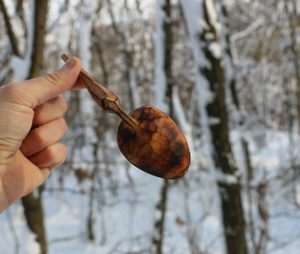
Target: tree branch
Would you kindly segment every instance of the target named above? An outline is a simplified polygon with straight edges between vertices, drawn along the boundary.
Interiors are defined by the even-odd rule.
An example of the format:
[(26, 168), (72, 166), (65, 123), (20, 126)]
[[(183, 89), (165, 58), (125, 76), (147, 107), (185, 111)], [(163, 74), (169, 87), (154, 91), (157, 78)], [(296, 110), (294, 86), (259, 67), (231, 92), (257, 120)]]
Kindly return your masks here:
[(3, 14), (6, 28), (7, 35), (8, 35), (11, 46), (11, 48), (13, 52), (13, 54), (19, 57), (21, 57), (20, 50), (19, 50), (16, 36), (13, 30), (9, 15), (7, 9), (3, 0), (0, 0), (0, 8)]

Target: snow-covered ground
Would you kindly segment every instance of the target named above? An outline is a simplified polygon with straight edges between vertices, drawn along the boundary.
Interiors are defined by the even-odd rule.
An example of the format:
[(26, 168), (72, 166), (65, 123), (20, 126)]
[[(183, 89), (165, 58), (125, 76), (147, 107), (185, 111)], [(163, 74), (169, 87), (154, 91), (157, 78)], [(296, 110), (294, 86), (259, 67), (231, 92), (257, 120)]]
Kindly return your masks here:
[[(88, 196), (80, 194), (79, 190), (86, 190), (90, 187), (84, 183), (79, 184), (71, 173), (66, 177), (64, 187), (72, 191), (57, 192), (58, 172), (54, 172), (46, 184), (46, 190), (44, 194), (44, 208), (49, 248), (49, 253), (89, 253), (148, 253), (153, 230), (153, 223), (155, 216), (155, 205), (159, 197), (161, 180), (132, 167), (130, 173), (132, 178), (130, 183), (124, 169), (120, 167), (115, 169), (119, 174), (118, 178), (121, 179), (117, 193), (111, 193), (108, 184), (104, 191), (105, 200), (102, 205), (96, 204), (94, 219), (95, 242), (87, 241), (86, 219), (88, 211)], [(215, 190), (215, 185), (209, 173), (197, 171), (192, 167), (183, 181), (171, 184), (166, 221), (164, 249), (166, 253), (182, 254), (191, 253), (189, 241), (196, 241), (199, 249), (207, 251), (206, 253), (223, 253), (222, 223), (219, 216), (218, 199)], [(291, 186), (281, 180), (273, 180), (267, 191), (267, 202), (270, 213), (269, 222), (269, 236), (268, 253), (287, 253), (298, 254), (300, 247), (300, 212), (290, 199)], [(34, 240), (34, 236), (30, 233), (25, 223), (21, 206), (17, 203), (0, 216), (0, 253), (14, 253), (31, 254), (38, 253), (38, 247)], [(277, 176), (285, 167), (290, 160), (289, 149), (289, 137), (284, 133), (269, 132), (265, 137), (266, 145), (263, 149), (252, 143), (250, 147), (253, 158), (253, 165), (256, 171), (264, 171), (267, 179)], [(300, 196), (298, 187), (296, 198), (299, 204)], [(236, 156), (239, 152), (238, 144), (235, 148)], [(248, 204), (244, 202), (245, 210)]]

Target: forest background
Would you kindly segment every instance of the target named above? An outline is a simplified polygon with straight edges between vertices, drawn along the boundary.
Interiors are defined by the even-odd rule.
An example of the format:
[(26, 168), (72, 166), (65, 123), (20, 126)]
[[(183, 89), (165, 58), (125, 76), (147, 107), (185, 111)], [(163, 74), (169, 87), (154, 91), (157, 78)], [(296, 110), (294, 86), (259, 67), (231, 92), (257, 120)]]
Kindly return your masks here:
[(58, 0), (20, 0), (16, 1), (0, 0), (0, 85), (30, 78), (50, 72), (62, 65), (61, 53), (78, 56), (85, 68), (120, 97), (127, 113), (144, 104), (152, 104), (169, 114), (178, 124), (186, 135), (191, 151), (192, 158), (189, 172), (182, 179), (165, 181), (142, 172), (127, 162), (117, 148), (116, 133), (119, 120), (113, 115), (104, 113), (91, 99), (86, 91), (74, 91), (64, 95), (70, 105), (66, 117), (70, 129), (64, 141), (69, 148), (69, 156), (64, 165), (54, 172), (43, 186), (6, 210), (0, 217), (0, 253), (73, 253), (108, 253), (196, 254), (223, 253), (232, 254), (299, 253), (300, 245), (300, 6), (299, 0), (150, 0), (146, 1), (134, 0)]

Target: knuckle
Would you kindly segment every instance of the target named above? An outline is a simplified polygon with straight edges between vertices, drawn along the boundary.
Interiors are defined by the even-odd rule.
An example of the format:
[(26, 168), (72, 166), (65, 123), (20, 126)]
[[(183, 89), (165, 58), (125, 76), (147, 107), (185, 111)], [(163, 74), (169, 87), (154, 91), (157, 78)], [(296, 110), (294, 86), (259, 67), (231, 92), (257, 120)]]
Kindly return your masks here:
[(61, 96), (59, 96), (58, 99), (58, 106), (60, 110), (64, 113), (68, 110), (68, 105), (65, 99)]
[(43, 145), (48, 143), (48, 141), (42, 130), (39, 128), (35, 128), (37, 129), (34, 129), (31, 136), (31, 140), (30, 141), (34, 144), (31, 146), (35, 146), (39, 148), (39, 149), (44, 146)]
[(55, 146), (51, 146), (47, 148), (47, 156), (48, 160), (52, 161), (56, 160), (57, 156), (59, 156), (59, 152), (56, 148)]
[(37, 129), (32, 130), (28, 135), (23, 141), (21, 149), (25, 156), (30, 156), (42, 149), (44, 145), (45, 144), (47, 143), (47, 139), (43, 136), (39, 128), (35, 128)]
[(44, 78), (49, 84), (55, 85), (59, 85), (62, 78), (60, 73), (58, 71), (51, 73), (47, 74)]
[(52, 146), (49, 150), (49, 156), (55, 163), (59, 163), (64, 161), (67, 156), (67, 148), (64, 144), (58, 143), (56, 145)]
[(59, 119), (60, 123), (60, 129), (64, 132), (62, 133), (66, 133), (68, 130), (68, 126), (64, 118), (61, 118)]
[(60, 149), (62, 151), (60, 151), (63, 158), (64, 160), (67, 156), (67, 147), (63, 144), (61, 144)]

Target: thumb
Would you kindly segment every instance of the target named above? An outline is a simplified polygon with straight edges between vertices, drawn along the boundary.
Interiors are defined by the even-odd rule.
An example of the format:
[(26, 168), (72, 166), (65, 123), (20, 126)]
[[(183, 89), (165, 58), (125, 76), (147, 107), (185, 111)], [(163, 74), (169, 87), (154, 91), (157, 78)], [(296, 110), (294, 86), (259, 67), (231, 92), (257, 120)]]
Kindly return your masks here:
[(58, 70), (50, 74), (25, 81), (20, 85), (19, 84), (18, 89), (22, 89), (22, 94), (28, 94), (29, 96), (23, 99), (23, 104), (25, 103), (28, 107), (34, 108), (39, 105), (47, 101), (72, 88), (76, 82), (81, 68), (80, 60), (76, 57), (72, 57), (67, 61), (65, 65)]

